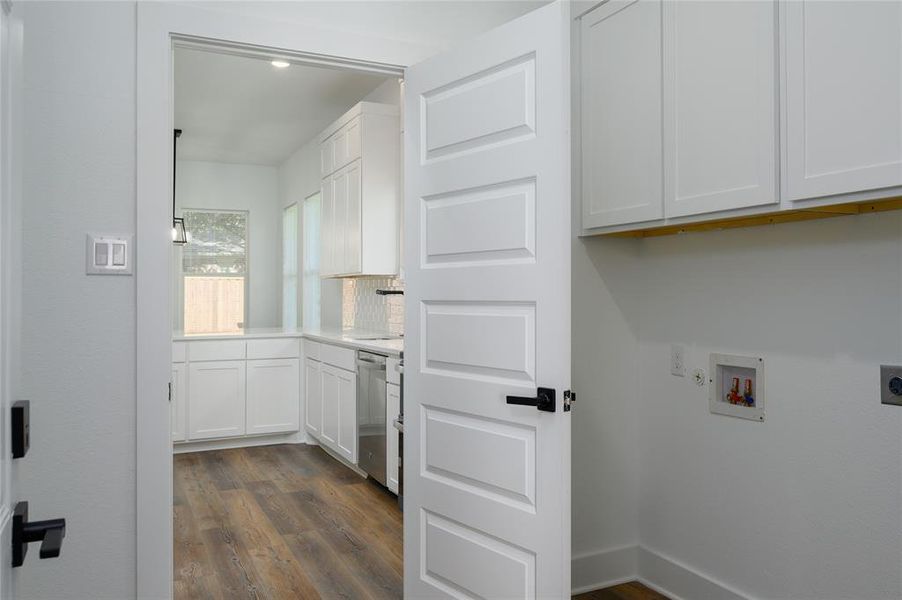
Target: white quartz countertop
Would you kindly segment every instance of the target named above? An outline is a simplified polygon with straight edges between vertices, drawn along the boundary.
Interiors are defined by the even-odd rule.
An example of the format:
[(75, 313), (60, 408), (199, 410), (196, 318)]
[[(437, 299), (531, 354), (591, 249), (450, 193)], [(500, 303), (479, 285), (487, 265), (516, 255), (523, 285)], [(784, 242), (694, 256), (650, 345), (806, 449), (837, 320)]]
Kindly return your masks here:
[(365, 331), (339, 331), (272, 328), (251, 328), (238, 333), (216, 334), (186, 334), (180, 331), (173, 331), (172, 341), (189, 341), (239, 339), (252, 339), (290, 337), (306, 338), (322, 342), (394, 356), (400, 355), (403, 351), (403, 339), (385, 333)]

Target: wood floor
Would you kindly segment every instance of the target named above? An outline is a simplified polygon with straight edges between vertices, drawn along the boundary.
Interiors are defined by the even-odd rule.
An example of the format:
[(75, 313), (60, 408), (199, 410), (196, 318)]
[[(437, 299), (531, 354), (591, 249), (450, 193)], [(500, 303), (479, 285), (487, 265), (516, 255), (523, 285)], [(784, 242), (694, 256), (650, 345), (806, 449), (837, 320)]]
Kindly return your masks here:
[[(217, 599), (397, 599), (402, 598), (402, 518), (394, 496), (373, 482), (365, 480), (315, 446), (281, 445), (175, 455), (174, 460), (174, 524), (175, 596), (176, 600)], [(636, 582), (574, 597), (580, 600), (667, 600)]]

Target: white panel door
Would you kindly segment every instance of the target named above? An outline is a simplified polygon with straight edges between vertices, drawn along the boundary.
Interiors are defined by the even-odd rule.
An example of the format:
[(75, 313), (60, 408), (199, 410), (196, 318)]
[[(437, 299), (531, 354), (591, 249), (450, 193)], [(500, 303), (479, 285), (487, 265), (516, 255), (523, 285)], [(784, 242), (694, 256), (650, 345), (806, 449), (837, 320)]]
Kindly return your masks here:
[(338, 434), (336, 449), (341, 456), (353, 464), (357, 464), (357, 401), (356, 397), (357, 379), (356, 373), (340, 369), (334, 369), (337, 380), (338, 400)]
[(749, 2), (716, 2), (700, 0), (682, 0), (663, 3), (664, 77), (664, 189), (666, 217), (677, 217), (779, 202), (777, 191), (776, 0), (764, 0)]
[(340, 386), (338, 375), (339, 370), (325, 364), (320, 364), (320, 389), (322, 396), (322, 423), (320, 440), (329, 447), (336, 449), (339, 432), (339, 408)]
[(299, 404), (300, 372), (299, 359), (289, 359), (247, 360), (247, 376), (246, 435), (292, 432), (299, 430)]
[(173, 442), (181, 442), (186, 440), (187, 430), (187, 365), (184, 363), (172, 364), (170, 405), (171, 413), (171, 433)]
[(397, 495), (399, 487), (398, 473), (399, 465), (399, 431), (395, 428), (393, 423), (400, 413), (400, 385), (387, 384), (386, 389), (386, 487)]
[(795, 200), (902, 185), (902, 3), (895, 1), (858, 1), (844, 0), (832, 2), (794, 0), (783, 3), (782, 35), (785, 52), (785, 192), (789, 199)]
[(321, 386), (320, 362), (305, 357), (304, 366), (304, 387), (305, 421), (306, 429), (318, 439), (320, 437), (323, 417), (323, 400)]
[(193, 441), (204, 439), (240, 436), (245, 434), (246, 365), (245, 361), (213, 361), (189, 363), (188, 397), (190, 402), (188, 409), (189, 439)]
[(661, 121), (662, 99), (661, 1), (657, 0), (610, 0), (581, 18), (581, 103), (582, 225), (586, 228), (632, 223), (663, 218), (663, 177)]
[[(405, 464), (405, 598), (566, 598), (570, 596), (570, 420), (561, 400), (570, 378), (570, 285), (569, 4), (553, 3), (407, 70), (405, 89), (406, 273)], [(507, 396), (537, 397), (537, 385), (557, 390), (554, 413), (507, 403)]]

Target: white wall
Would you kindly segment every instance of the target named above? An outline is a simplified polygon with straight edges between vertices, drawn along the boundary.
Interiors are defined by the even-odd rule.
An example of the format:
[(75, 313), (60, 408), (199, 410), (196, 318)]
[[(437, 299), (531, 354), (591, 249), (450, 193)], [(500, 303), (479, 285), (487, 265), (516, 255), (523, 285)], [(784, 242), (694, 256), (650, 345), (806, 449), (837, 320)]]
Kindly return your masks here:
[(134, 277), (85, 276), (85, 234), (89, 232), (129, 234), (135, 232), (135, 5), (130, 3), (58, 3), (22, 2), (25, 38), (22, 324), (22, 397), (31, 400), (31, 446), (28, 456), (16, 462), (15, 496), (30, 503), (31, 518), (66, 517), (67, 530), (60, 558), (40, 561), (36, 547), (32, 547), (23, 567), (16, 572), (19, 599), (128, 598), (135, 593), (135, 302)]
[[(281, 260), (282, 206), (279, 191), (279, 179), (276, 166), (232, 164), (198, 161), (178, 161), (177, 190), (177, 210), (193, 209), (242, 210), (248, 212), (249, 243), (248, 248), (249, 259), (248, 304), (248, 321), (245, 328), (281, 326)], [(180, 285), (181, 279), (178, 264), (173, 271), (176, 286)], [(180, 301), (176, 303), (176, 319), (181, 314), (182, 308)], [(176, 258), (181, 254), (176, 248)]]
[[(575, 253), (576, 276), (595, 275), (575, 304), (590, 332), (574, 331), (583, 345), (573, 356), (587, 349), (600, 352), (600, 364), (577, 358), (580, 419), (574, 421), (574, 434), (581, 453), (597, 446), (598, 463), (589, 473), (596, 493), (638, 476), (638, 574), (684, 598), (726, 598), (737, 597), (805, 599), (842, 598), (870, 599), (902, 597), (902, 409), (879, 405), (878, 364), (902, 362), (902, 214), (881, 214), (761, 228), (641, 240), (580, 240), (592, 265)], [(765, 424), (708, 414), (706, 390), (668, 373), (671, 343), (688, 346), (688, 367), (706, 367), (711, 351), (764, 356), (767, 363)], [(608, 519), (635, 520), (635, 510), (617, 504), (627, 493), (597, 504)], [(614, 546), (629, 536), (593, 524), (600, 548)], [(625, 423), (627, 433), (605, 419)], [(628, 355), (636, 359), (631, 367), (622, 363)], [(574, 470), (574, 486), (583, 475)]]

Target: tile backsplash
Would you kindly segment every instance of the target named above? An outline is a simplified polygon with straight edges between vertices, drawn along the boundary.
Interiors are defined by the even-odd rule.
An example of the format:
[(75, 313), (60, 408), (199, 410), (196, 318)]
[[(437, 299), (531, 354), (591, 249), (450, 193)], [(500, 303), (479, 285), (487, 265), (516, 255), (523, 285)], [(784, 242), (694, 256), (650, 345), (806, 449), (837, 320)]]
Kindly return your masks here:
[(376, 294), (376, 289), (403, 289), (403, 284), (397, 277), (361, 277), (343, 279), (342, 302), (342, 314), (343, 328), (380, 332), (387, 332), (394, 335), (402, 334), (404, 330), (404, 295), (390, 295), (384, 296)]

